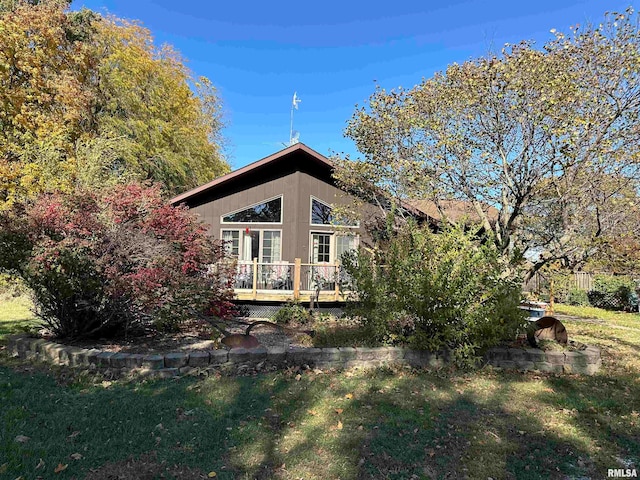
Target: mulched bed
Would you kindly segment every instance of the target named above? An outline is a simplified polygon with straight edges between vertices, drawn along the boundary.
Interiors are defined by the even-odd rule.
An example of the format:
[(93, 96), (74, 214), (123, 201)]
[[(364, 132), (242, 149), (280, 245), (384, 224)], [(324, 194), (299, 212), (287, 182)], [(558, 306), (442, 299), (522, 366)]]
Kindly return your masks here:
[[(70, 340), (60, 341), (52, 338), (50, 339), (64, 344), (83, 348), (95, 348), (99, 350), (126, 353), (162, 353), (225, 348), (219, 341), (224, 337), (219, 331), (208, 325), (198, 322), (194, 322), (185, 325), (181, 332), (169, 333), (160, 333), (153, 331), (145, 332), (144, 334), (125, 338), (84, 340)], [(301, 346), (298, 336), (293, 335), (289, 336), (281, 330), (267, 325), (258, 325), (250, 333), (257, 338), (261, 345), (268, 347), (273, 346)], [(227, 331), (231, 333), (245, 333), (246, 325), (228, 326)]]

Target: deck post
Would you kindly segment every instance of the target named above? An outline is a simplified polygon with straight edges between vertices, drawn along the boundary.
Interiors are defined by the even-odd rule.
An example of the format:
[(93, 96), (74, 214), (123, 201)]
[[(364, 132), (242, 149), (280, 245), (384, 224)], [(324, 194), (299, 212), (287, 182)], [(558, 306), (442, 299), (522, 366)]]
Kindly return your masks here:
[(334, 281), (335, 289), (334, 300), (337, 302), (339, 299), (339, 284), (340, 274), (339, 276), (340, 270), (340, 262), (336, 261), (334, 273)]
[(294, 291), (293, 295), (295, 300), (299, 300), (300, 294), (300, 290), (301, 268), (301, 258), (295, 258), (294, 269), (294, 286), (293, 284)]
[(257, 270), (258, 262), (257, 264), (258, 259), (254, 257), (253, 262), (253, 269), (252, 290), (252, 294), (253, 300), (257, 300)]

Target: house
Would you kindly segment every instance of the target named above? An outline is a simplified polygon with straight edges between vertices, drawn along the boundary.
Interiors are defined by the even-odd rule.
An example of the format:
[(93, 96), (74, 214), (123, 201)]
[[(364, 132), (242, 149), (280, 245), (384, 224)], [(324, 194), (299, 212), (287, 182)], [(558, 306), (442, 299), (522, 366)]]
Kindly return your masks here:
[(349, 204), (355, 200), (337, 187), (332, 177), (333, 165), (329, 159), (300, 142), (276, 153), (177, 196), (171, 200), (171, 204), (185, 204), (208, 225), (213, 236), (225, 240), (229, 253), (237, 259), (238, 268), (235, 286), (236, 296), (239, 300), (283, 301), (293, 299), (308, 301), (314, 294), (319, 301), (340, 301), (339, 281), (344, 273), (340, 271), (339, 261), (343, 253), (357, 247), (365, 231), (359, 223), (337, 226), (333, 206)]
[[(171, 199), (172, 204), (185, 204), (206, 223), (212, 236), (225, 240), (229, 254), (237, 260), (237, 275), (235, 281), (235, 293), (238, 300), (280, 302), (293, 299), (308, 301), (312, 297), (321, 302), (344, 301), (339, 283), (346, 278), (340, 266), (340, 260), (343, 253), (356, 248), (366, 238), (367, 232), (360, 223), (340, 224), (334, 214), (334, 207), (353, 204), (356, 199), (339, 188), (332, 176), (334, 166), (329, 159), (302, 143), (298, 143)], [(406, 212), (438, 228), (443, 212), (450, 220), (477, 223), (479, 218), (473, 207), (467, 202), (460, 200), (441, 200), (438, 208), (432, 200), (410, 200), (402, 205)], [(366, 203), (359, 202), (363, 218), (373, 219), (381, 214), (378, 208)], [(498, 212), (494, 207), (484, 206), (491, 221), (495, 221)]]

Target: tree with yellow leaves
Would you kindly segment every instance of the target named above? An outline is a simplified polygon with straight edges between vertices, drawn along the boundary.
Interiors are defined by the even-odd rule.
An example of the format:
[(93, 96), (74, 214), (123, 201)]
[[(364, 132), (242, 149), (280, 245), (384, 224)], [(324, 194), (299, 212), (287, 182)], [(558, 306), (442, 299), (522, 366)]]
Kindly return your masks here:
[(125, 180), (152, 180), (162, 182), (170, 194), (191, 187), (229, 171), (221, 150), (221, 105), (215, 89), (207, 78), (194, 79), (181, 58), (170, 46), (155, 46), (150, 32), (138, 24), (100, 15), (88, 10), (69, 12), (67, 1), (57, 0), (30, 1), (12, 0), (0, 4), (0, 209), (33, 198), (42, 192), (69, 191), (80, 185), (85, 187)]

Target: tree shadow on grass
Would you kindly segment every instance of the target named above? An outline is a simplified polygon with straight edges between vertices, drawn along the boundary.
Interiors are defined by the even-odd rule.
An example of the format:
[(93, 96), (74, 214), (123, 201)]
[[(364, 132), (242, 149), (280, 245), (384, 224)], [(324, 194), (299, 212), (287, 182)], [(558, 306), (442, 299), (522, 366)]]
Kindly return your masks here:
[[(572, 440), (547, 434), (539, 418), (524, 411), (512, 411), (508, 406), (508, 399), (512, 387), (507, 376), (499, 390), (481, 398), (469, 391), (462, 391), (452, 385), (440, 391), (440, 398), (426, 398), (422, 407), (427, 418), (418, 423), (409, 416), (387, 420), (369, 440), (366, 448), (367, 459), (359, 478), (492, 478), (496, 479), (507, 478), (535, 479), (540, 478), (563, 478), (575, 468), (567, 458), (569, 454), (588, 458), (588, 453)], [(366, 400), (384, 405), (378, 397)], [(391, 397), (386, 402), (394, 402)]]
[[(58, 385), (53, 377), (40, 374), (21, 374), (0, 366), (0, 403), (4, 428), (0, 434), (0, 444), (9, 477), (41, 475), (47, 479), (60, 462), (69, 466), (55, 478), (82, 478), (92, 468), (150, 455), (169, 469), (176, 465), (184, 471), (217, 472), (217, 478), (478, 478), (511, 479), (603, 477), (607, 468), (618, 468), (611, 456), (634, 459), (638, 454), (638, 425), (633, 426), (633, 412), (639, 412), (640, 385), (624, 376), (566, 377), (525, 375), (482, 371), (464, 375), (429, 372), (415, 373), (400, 369), (325, 374), (282, 372), (245, 377), (225, 377), (69, 386)], [(19, 434), (30, 438), (25, 444), (14, 441)], [(71, 455), (81, 453), (82, 460), (73, 460)], [(36, 471), (40, 458), (45, 466)]]
[(26, 320), (4, 321), (0, 322), (0, 340), (2, 340), (5, 336), (18, 333), (23, 333), (30, 330), (32, 328), (40, 325), (40, 322), (34, 319), (28, 319)]

